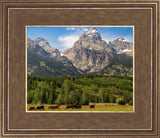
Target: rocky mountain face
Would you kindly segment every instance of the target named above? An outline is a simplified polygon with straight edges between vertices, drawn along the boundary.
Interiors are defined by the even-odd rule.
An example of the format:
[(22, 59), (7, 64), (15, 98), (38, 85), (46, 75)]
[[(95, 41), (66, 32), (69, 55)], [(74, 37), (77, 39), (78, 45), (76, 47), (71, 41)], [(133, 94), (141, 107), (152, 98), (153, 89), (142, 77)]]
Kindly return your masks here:
[(116, 40), (112, 41), (111, 41), (108, 43), (109, 47), (113, 48), (114, 49), (114, 53), (119, 54), (125, 54), (129, 56), (133, 56), (133, 43), (127, 42), (127, 40), (126, 40), (122, 37), (118, 38)]
[(27, 46), (28, 50), (30, 50), (35, 53), (43, 57), (45, 57), (50, 58), (55, 61), (62, 62), (65, 66), (72, 67), (73, 67), (73, 65), (71, 61), (67, 59), (69, 58), (62, 56), (61, 57), (60, 51), (57, 49), (50, 46), (48, 41), (43, 38), (38, 38), (34, 41), (28, 38), (27, 41)]
[[(115, 40), (107, 43), (103, 40), (102, 40), (101, 36), (97, 30), (96, 28), (91, 28), (93, 29), (90, 29), (80, 36), (79, 40), (74, 43), (73, 47), (70, 48), (63, 51), (59, 51), (59, 50), (54, 48), (49, 45), (48, 41), (42, 38), (38, 38), (34, 41), (28, 38), (27, 40), (28, 56), (28, 75), (37, 75), (36, 71), (37, 72), (41, 72), (37, 74), (43, 74), (44, 71), (49, 73), (48, 74), (44, 76), (71, 76), (87, 74), (94, 73), (109, 75), (126, 74), (132, 74), (133, 66), (133, 44), (129, 42), (128, 42), (122, 37), (118, 38)], [(36, 56), (35, 60), (36, 64), (32, 61)], [(38, 75), (41, 76), (43, 75)]]
[[(110, 63), (113, 53), (120, 54), (128, 54), (129, 56), (128, 51), (123, 51), (127, 49), (130, 50), (132, 49), (132, 44), (129, 44), (131, 43), (125, 41), (122, 37), (108, 44), (103, 40), (98, 32), (95, 28), (92, 28), (87, 31), (80, 37), (78, 41), (75, 42), (72, 48), (68, 49), (63, 52), (64, 56), (65, 56), (70, 60), (71, 60), (73, 64), (76, 68), (80, 68), (82, 70), (87, 73), (99, 72), (101, 70)], [(129, 51), (129, 53), (133, 53), (131, 52)]]
[(73, 47), (79, 48), (80, 47), (81, 47), (92, 50), (93, 48), (93, 50), (104, 51), (112, 52), (112, 50), (107, 44), (105, 41), (103, 41), (99, 33), (96, 29), (97, 28), (94, 28), (90, 29), (83, 34), (79, 39), (77, 42), (76, 41)]
[(80, 69), (87, 73), (96, 72), (97, 72), (101, 69), (105, 67), (109, 62), (110, 54), (108, 52), (104, 51), (100, 51), (92, 49), (85, 48), (83, 47), (77, 48), (73, 47), (75, 48), (70, 49), (70, 51), (64, 52), (64, 55), (70, 59), (75, 67)]
[(73, 49), (78, 49), (83, 48), (93, 50), (101, 51), (105, 51), (112, 52), (112, 48), (107, 45), (108, 44), (104, 41), (102, 39), (100, 35), (96, 29), (94, 28), (93, 28), (89, 30), (84, 33), (79, 39), (79, 40), (75, 42), (72, 48), (68, 49), (67, 49), (62, 53), (70, 59), (74, 58), (72, 54), (74, 54), (73, 51)]
[(27, 41), (27, 61), (28, 75), (45, 76), (64, 76), (62, 75), (68, 76), (66, 75), (72, 76), (72, 75), (76, 76), (81, 74), (81, 70), (80, 70), (73, 66), (72, 62), (66, 57), (60, 55), (60, 51), (59, 50), (54, 48), (49, 45), (48, 41), (42, 38), (38, 38), (34, 41), (28, 38)]
[(42, 56), (45, 57), (60, 57), (60, 53), (59, 50), (54, 48), (50, 46), (48, 41), (43, 38), (38, 38), (34, 41), (28, 38), (27, 41), (27, 48), (32, 50), (33, 52), (37, 53), (37, 54)]

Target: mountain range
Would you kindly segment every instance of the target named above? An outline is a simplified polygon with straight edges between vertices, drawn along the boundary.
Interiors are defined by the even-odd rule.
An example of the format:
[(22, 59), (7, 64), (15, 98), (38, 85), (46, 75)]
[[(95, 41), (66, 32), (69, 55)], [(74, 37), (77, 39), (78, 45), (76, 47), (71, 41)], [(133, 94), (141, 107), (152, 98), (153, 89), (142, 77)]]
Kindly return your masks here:
[(27, 71), (28, 76), (54, 77), (61, 76), (75, 76), (89, 74), (93, 74), (116, 75), (133, 75), (133, 43), (129, 42), (122, 37), (120, 37), (113, 41), (105, 42), (96, 28), (91, 28), (81, 35), (78, 41), (76, 41), (72, 47), (68, 49), (61, 51), (55, 48), (51, 47), (48, 41), (43, 38), (38, 38), (34, 41), (28, 38), (27, 41), (27, 65), (28, 73)]

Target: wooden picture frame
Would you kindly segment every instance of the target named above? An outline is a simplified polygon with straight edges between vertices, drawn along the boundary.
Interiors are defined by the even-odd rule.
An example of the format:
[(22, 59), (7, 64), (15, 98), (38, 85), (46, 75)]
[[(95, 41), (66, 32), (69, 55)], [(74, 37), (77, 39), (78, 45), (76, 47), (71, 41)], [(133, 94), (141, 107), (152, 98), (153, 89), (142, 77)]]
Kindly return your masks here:
[[(1, 137), (82, 137), (89, 137), (138, 138), (144, 137), (147, 138), (159, 138), (160, 134), (160, 120), (158, 116), (160, 115), (160, 99), (159, 86), (159, 77), (158, 79), (159, 71), (159, 18), (159, 5), (160, 7), (159, 0), (139, 1), (134, 0), (130, 1), (126, 0), (122, 1), (106, 0), (75, 0), (62, 0), (58, 1), (54, 0), (0, 0), (0, 19), (1, 17), (0, 26), (0, 67), (1, 71), (0, 74), (1, 82), (0, 80), (1, 114)], [(26, 101), (25, 97), (26, 89), (26, 46), (25, 25), (60, 25), (64, 26), (69, 25), (103, 25), (131, 25), (135, 27), (134, 39), (134, 90), (135, 108), (134, 112), (126, 113), (111, 112), (105, 113), (46, 113), (48, 112), (29, 113), (25, 111)]]

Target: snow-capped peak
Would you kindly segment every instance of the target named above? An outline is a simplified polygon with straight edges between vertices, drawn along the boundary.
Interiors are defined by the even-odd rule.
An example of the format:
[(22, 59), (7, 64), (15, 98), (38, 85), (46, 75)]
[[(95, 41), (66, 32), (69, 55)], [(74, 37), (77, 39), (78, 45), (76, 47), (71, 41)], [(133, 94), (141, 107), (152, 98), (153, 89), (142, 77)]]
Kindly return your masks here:
[(126, 49), (125, 49), (121, 52), (132, 52), (132, 50)]
[(84, 41), (85, 42), (89, 40), (94, 41), (101, 41), (102, 39), (99, 33), (96, 28), (92, 28), (88, 30), (80, 37), (80, 41)]
[(89, 29), (89, 30), (84, 33), (86, 34), (93, 34), (98, 32), (96, 28), (93, 28)]

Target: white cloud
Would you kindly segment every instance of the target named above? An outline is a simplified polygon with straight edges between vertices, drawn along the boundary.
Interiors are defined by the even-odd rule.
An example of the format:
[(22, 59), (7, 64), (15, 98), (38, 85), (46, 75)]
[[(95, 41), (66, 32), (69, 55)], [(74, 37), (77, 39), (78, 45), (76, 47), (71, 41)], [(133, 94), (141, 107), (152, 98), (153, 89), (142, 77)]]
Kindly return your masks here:
[(88, 30), (87, 28), (81, 27), (67, 27), (66, 30), (69, 31), (71, 30), (72, 32), (74, 30), (78, 32), (84, 32)]
[(67, 27), (66, 30), (75, 30), (75, 27)]
[(79, 35), (75, 35), (71, 34), (73, 35), (63, 36), (58, 37), (58, 41), (59, 41), (62, 47), (61, 48), (61, 49), (65, 49), (70, 48), (73, 46), (74, 42), (75, 42), (79, 39)]

